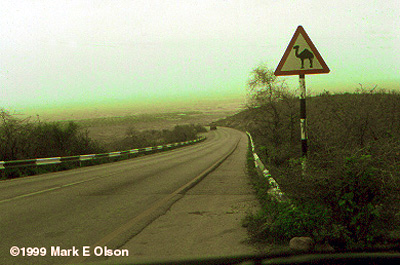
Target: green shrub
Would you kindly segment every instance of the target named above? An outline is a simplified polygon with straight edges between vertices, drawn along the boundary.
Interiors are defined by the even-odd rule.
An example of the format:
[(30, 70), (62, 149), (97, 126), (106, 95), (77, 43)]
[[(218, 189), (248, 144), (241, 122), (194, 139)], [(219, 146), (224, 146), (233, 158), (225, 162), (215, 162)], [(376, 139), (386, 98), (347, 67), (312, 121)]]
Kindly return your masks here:
[(313, 202), (309, 202), (298, 207), (294, 206), (292, 201), (277, 202), (268, 192), (270, 187), (266, 179), (258, 173), (254, 167), (254, 161), (250, 146), (247, 155), (247, 168), (254, 190), (262, 208), (255, 214), (248, 214), (243, 221), (243, 226), (247, 227), (250, 237), (255, 241), (272, 241), (279, 243), (288, 241), (295, 236), (311, 236), (318, 231), (318, 228), (326, 225), (328, 217), (327, 209)]
[[(399, 185), (399, 179), (392, 176), (386, 171), (377, 167), (382, 163), (375, 155), (367, 154), (372, 151), (364, 148), (356, 152), (353, 156), (342, 158), (336, 157), (332, 161), (336, 169), (329, 168), (321, 169), (319, 166), (315, 167), (314, 163), (320, 165), (318, 158), (312, 156), (307, 162), (306, 176), (300, 176), (298, 160), (288, 165), (285, 172), (287, 176), (281, 179), (281, 184), (294, 205), (300, 212), (297, 216), (293, 213), (281, 212), (283, 220), (291, 219), (298, 220), (303, 220), (303, 235), (310, 235), (310, 228), (312, 228), (312, 234), (318, 242), (327, 240), (338, 249), (362, 249), (368, 247), (372, 247), (378, 243), (380, 238), (389, 233), (390, 229), (399, 229), (399, 220), (398, 213), (400, 209), (398, 202), (399, 194), (396, 189)], [(293, 227), (292, 234), (298, 231), (298, 225)], [(319, 222), (318, 215), (325, 217), (323, 222)], [(282, 235), (289, 234), (286, 230), (281, 230)], [(295, 188), (286, 188), (289, 183)]]
[[(340, 227), (345, 232), (339, 236), (332, 234), (331, 239), (336, 240), (340, 239), (344, 244), (344, 248), (359, 248), (372, 247), (383, 234), (388, 233), (388, 228), (387, 223), (396, 220), (396, 215), (399, 210), (398, 202), (393, 200), (398, 192), (392, 188), (399, 181), (390, 181), (384, 170), (377, 168), (379, 160), (368, 154), (359, 153), (344, 159), (340, 174), (337, 178), (332, 177), (330, 183), (332, 191), (326, 194), (324, 201), (326, 206), (333, 213), (331, 217), (332, 222), (332, 226)], [(396, 206), (398, 207), (393, 207), (393, 202)], [(394, 194), (391, 196), (389, 192)]]

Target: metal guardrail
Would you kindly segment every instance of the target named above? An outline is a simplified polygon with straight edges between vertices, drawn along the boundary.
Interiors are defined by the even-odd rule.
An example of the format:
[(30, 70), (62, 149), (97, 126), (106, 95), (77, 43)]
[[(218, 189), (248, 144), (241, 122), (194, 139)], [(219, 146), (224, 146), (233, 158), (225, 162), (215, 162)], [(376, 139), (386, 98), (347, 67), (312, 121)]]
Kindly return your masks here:
[(0, 161), (0, 170), (11, 168), (17, 168), (35, 166), (52, 165), (71, 162), (94, 160), (102, 158), (110, 158), (119, 157), (125, 155), (150, 154), (156, 152), (170, 150), (175, 148), (200, 142), (207, 138), (203, 136), (193, 140), (164, 145), (161, 145), (153, 147), (148, 147), (128, 150), (97, 154), (90, 154), (71, 156), (63, 157), (59, 157), (41, 158), (22, 160), (4, 161)]
[(276, 181), (271, 175), (267, 168), (264, 165), (259, 157), (256, 153), (255, 150), (255, 146), (252, 137), (250, 133), (246, 131), (246, 133), (248, 136), (250, 141), (254, 162), (255, 167), (259, 174), (260, 174), (265, 178), (266, 178), (269, 184), (270, 188), (268, 192), (276, 199), (280, 201), (284, 200), (284, 195), (282, 191), (280, 189), (279, 185)]

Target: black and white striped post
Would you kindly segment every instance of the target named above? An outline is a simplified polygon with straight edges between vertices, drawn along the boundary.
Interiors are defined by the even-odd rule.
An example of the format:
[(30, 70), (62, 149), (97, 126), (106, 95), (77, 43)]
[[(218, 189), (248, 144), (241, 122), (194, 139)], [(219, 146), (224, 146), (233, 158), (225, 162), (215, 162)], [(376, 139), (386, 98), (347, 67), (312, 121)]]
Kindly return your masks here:
[(305, 75), (300, 73), (299, 77), (300, 93), (300, 120), (301, 138), (301, 142), (302, 156), (306, 159), (308, 146), (307, 145), (307, 132), (306, 111), (306, 92), (305, 79)]
[(305, 75), (300, 73), (299, 77), (300, 95), (300, 123), (301, 135), (301, 139), (302, 161), (302, 174), (304, 177), (306, 169), (307, 149), (308, 149), (307, 142), (307, 131), (306, 110), (306, 92), (305, 79)]

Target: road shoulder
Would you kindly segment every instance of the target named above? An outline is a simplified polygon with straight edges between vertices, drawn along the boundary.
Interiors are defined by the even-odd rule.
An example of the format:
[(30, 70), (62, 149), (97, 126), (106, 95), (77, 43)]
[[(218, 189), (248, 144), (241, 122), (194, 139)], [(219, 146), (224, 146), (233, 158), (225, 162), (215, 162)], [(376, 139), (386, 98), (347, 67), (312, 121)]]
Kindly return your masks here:
[(240, 225), (248, 211), (257, 210), (258, 204), (246, 173), (246, 163), (247, 137), (243, 134), (236, 150), (219, 167), (204, 178), (201, 182), (191, 189), (163, 215), (149, 225), (144, 230), (129, 241), (121, 249), (129, 249), (129, 259), (120, 259), (124, 262), (129, 261), (138, 262), (172, 260), (176, 260), (188, 258), (232, 256), (257, 253), (256, 249), (247, 243), (248, 236), (245, 228)]

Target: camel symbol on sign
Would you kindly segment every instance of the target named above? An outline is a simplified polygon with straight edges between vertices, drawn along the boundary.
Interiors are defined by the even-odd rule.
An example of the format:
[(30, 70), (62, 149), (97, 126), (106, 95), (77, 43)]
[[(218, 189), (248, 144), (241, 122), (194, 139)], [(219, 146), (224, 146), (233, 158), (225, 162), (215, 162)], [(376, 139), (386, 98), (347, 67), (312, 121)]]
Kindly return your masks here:
[(313, 68), (313, 62), (314, 54), (310, 51), (308, 49), (304, 49), (299, 55), (299, 45), (297, 45), (292, 48), (295, 50), (295, 56), (301, 60), (301, 69), (305, 68), (304, 67), (304, 60), (307, 59), (309, 60), (310, 64), (310, 68)]

